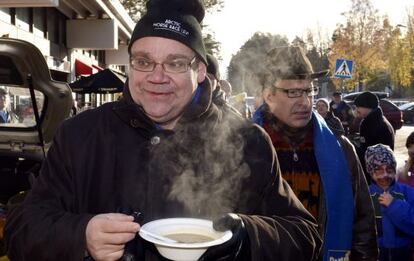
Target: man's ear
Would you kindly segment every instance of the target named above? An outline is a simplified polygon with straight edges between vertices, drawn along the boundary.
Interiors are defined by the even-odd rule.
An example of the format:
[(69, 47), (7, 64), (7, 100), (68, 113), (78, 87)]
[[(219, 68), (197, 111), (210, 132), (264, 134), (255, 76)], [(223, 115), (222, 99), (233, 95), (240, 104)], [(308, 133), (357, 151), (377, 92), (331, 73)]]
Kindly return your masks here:
[(197, 79), (198, 83), (200, 83), (204, 81), (205, 80), (207, 71), (206, 66), (203, 62), (199, 62), (197, 72), (198, 70), (198, 74)]
[(272, 91), (268, 88), (265, 88), (262, 93), (262, 95), (264, 102), (268, 104), (272, 102), (274, 95)]

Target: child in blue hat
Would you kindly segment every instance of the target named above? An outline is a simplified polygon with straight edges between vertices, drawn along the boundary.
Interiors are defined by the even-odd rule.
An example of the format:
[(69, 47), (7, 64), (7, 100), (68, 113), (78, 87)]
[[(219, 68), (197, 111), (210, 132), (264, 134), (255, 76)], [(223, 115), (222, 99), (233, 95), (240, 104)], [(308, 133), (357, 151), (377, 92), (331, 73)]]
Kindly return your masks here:
[(376, 217), (378, 234), (378, 244), (380, 248), (380, 261), (412, 261), (413, 252), (411, 247), (414, 241), (414, 189), (404, 184), (397, 182), (395, 178), (396, 174), (396, 160), (393, 152), (388, 145), (378, 144), (367, 148), (365, 155), (366, 168), (373, 181), (369, 188), (376, 213)]

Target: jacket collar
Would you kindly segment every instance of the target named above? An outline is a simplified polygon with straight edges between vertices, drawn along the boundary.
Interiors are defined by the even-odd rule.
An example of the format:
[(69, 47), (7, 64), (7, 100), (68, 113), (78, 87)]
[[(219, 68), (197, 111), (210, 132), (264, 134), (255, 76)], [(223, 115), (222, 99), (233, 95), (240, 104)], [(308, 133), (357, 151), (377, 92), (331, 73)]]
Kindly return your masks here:
[(381, 119), (383, 117), (383, 113), (381, 108), (380, 107), (376, 107), (378, 108), (372, 110), (367, 116), (364, 120), (367, 122), (376, 121), (379, 119)]

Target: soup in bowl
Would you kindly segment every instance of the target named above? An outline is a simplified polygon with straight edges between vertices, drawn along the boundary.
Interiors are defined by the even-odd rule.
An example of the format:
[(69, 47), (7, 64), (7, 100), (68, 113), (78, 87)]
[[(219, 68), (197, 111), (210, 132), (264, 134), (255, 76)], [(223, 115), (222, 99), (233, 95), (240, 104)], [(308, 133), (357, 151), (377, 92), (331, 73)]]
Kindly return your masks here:
[[(214, 230), (212, 221), (203, 219), (185, 218), (169, 218), (165, 219), (161, 219), (149, 222), (143, 225), (140, 232), (139, 233), (142, 238), (154, 244), (161, 255), (166, 258), (178, 261), (196, 261), (209, 247), (219, 245), (229, 240), (232, 236), (232, 232), (229, 230), (222, 232)], [(168, 238), (164, 240), (162, 238), (156, 238), (144, 232), (146, 231), (157, 236)]]

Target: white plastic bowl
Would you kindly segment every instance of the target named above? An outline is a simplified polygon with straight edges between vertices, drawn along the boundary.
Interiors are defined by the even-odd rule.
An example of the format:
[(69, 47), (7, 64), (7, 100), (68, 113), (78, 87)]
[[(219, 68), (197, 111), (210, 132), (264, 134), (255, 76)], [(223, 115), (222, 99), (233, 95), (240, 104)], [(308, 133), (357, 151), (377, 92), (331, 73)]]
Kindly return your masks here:
[(162, 256), (171, 260), (180, 261), (196, 261), (209, 247), (221, 244), (229, 240), (232, 236), (232, 232), (229, 230), (224, 232), (220, 232), (213, 229), (212, 221), (202, 219), (186, 218), (168, 218), (166, 219), (161, 219), (149, 222), (143, 225), (142, 229), (155, 234), (163, 236), (167, 236), (173, 234), (182, 233), (199, 235), (213, 238), (213, 240), (200, 243), (183, 243), (177, 242), (171, 243), (156, 239), (143, 233), (139, 233), (142, 238), (150, 242), (154, 243), (157, 249)]

